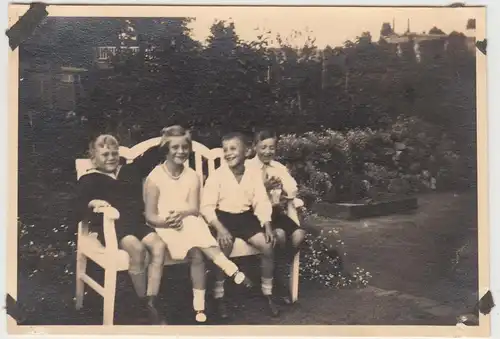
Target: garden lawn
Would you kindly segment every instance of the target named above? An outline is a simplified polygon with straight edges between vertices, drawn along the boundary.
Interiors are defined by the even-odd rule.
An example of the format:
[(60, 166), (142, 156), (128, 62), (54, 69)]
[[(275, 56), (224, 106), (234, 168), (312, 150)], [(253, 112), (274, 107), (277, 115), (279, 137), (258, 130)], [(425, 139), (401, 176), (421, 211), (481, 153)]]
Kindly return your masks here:
[(459, 310), (472, 309), (477, 301), (478, 281), (478, 257), (477, 200), (474, 192), (462, 192), (419, 195), (419, 209), (412, 213), (349, 221), (320, 218), (315, 218), (312, 223), (317, 229), (336, 230), (344, 243), (347, 265), (354, 272), (358, 266), (371, 274), (370, 285), (387, 290), (396, 291), (418, 297), (431, 299)]

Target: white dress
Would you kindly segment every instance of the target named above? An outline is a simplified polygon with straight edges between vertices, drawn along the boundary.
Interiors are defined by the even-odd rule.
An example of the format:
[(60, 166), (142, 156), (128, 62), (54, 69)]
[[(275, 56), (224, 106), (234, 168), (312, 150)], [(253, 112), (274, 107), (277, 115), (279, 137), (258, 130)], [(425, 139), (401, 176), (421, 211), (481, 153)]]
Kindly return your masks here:
[[(172, 177), (167, 171), (164, 164), (158, 166), (148, 175), (148, 180), (150, 180), (159, 188), (158, 207), (158, 213), (161, 218), (166, 218), (171, 211), (186, 209), (187, 207), (190, 194), (197, 194), (196, 189), (196, 181), (200, 180), (195, 171), (189, 167), (185, 167), (181, 175), (177, 178)], [(155, 230), (165, 243), (173, 260), (181, 260), (185, 258), (189, 250), (194, 247), (205, 248), (219, 246), (216, 240), (211, 234), (208, 226), (202, 217), (188, 216), (183, 219), (181, 229), (159, 228)]]

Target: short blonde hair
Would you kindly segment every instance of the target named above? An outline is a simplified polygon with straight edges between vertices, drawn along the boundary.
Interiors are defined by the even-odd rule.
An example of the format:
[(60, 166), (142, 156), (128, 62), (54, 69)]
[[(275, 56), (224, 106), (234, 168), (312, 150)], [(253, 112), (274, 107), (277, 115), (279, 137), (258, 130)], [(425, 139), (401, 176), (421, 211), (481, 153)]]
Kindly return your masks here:
[(107, 134), (102, 134), (97, 137), (89, 143), (89, 149), (88, 151), (90, 159), (94, 159), (96, 154), (96, 150), (97, 148), (101, 148), (106, 146), (112, 148), (112, 147), (119, 148), (119, 143), (115, 137), (111, 135)]
[(168, 152), (170, 142), (172, 137), (185, 137), (189, 144), (190, 149), (192, 149), (192, 139), (190, 131), (186, 129), (179, 125), (174, 125), (172, 126), (166, 127), (162, 129), (161, 134), (160, 148), (166, 152)]

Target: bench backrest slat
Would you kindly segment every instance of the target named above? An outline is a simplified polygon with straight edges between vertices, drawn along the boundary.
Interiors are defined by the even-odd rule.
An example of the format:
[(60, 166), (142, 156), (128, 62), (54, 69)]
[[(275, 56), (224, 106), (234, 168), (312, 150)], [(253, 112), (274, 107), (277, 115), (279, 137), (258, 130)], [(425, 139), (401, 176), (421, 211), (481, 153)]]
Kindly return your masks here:
[[(192, 143), (192, 150), (194, 154), (194, 169), (203, 181), (204, 177), (203, 168), (203, 159), (206, 159), (207, 165), (208, 175), (213, 172), (216, 168), (215, 164), (217, 159), (223, 160), (223, 153), (221, 148), (210, 149), (198, 142), (194, 141)], [(160, 143), (161, 137), (158, 137), (147, 140), (136, 145), (131, 148), (120, 146), (119, 152), (121, 157), (125, 158), (128, 164), (129, 163), (133, 162), (135, 158), (141, 155), (150, 148), (156, 146)], [(77, 180), (89, 170), (92, 168), (92, 163), (90, 159), (76, 159), (75, 164)], [(189, 165), (189, 160), (185, 162), (188, 167)]]

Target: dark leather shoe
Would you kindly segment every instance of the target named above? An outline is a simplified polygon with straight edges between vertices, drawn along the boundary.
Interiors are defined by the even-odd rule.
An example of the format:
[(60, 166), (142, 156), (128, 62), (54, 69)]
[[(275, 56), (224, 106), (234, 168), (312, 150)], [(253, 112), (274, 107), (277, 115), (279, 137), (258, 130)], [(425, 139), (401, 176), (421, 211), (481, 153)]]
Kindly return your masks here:
[(278, 317), (280, 314), (279, 308), (278, 307), (274, 301), (272, 296), (264, 296), (266, 300), (268, 305), (268, 309), (272, 317)]
[(229, 318), (229, 316), (226, 303), (224, 299), (225, 298), (216, 298), (215, 301), (215, 306), (217, 315), (219, 318), (224, 320)]
[(242, 281), (242, 285), (248, 289), (253, 289), (254, 285), (252, 281), (246, 276), (245, 277), (245, 278), (243, 282)]
[(287, 305), (291, 305), (293, 304), (292, 300), (289, 296), (285, 295), (282, 295), (281, 297), (280, 295), (278, 299), (281, 304), (285, 305), (289, 306)]
[(275, 289), (277, 296), (277, 301), (281, 304), (285, 305), (289, 305), (293, 304), (290, 294), (288, 286), (287, 282), (286, 284), (282, 279), (277, 278), (275, 284)]
[(156, 297), (147, 297), (146, 307), (149, 313), (149, 318), (152, 325), (166, 325), (168, 324), (163, 315), (156, 305), (155, 298)]

